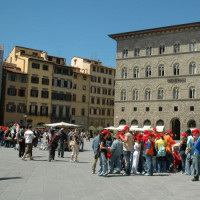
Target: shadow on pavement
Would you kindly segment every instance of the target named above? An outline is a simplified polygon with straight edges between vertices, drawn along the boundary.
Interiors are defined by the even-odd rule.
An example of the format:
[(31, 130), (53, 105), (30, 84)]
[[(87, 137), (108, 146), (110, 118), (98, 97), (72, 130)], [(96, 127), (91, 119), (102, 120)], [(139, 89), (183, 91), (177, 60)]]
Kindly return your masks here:
[(22, 179), (22, 177), (6, 177), (4, 178), (0, 178), (0, 181), (4, 180), (17, 179)]

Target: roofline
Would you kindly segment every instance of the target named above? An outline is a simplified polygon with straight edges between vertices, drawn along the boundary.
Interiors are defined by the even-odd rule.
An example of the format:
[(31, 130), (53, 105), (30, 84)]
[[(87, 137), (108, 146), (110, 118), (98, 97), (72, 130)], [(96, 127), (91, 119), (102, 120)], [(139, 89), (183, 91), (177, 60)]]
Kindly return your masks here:
[(88, 60), (97, 62), (102, 63), (101, 61), (90, 59), (77, 56), (73, 56), (72, 59), (76, 57), (79, 58), (83, 59), (84, 60)]
[(184, 29), (193, 28), (200, 28), (200, 22), (195, 22), (191, 23), (183, 24), (169, 26), (163, 27), (154, 28), (142, 30), (128, 32), (113, 34), (108, 35), (110, 38), (115, 39), (122, 37), (133, 36), (143, 35), (155, 33), (161, 33), (171, 31), (179, 31)]
[(30, 48), (19, 46), (15, 46), (14, 49), (15, 47), (22, 48), (32, 50), (42, 52), (44, 51), (40, 50)]

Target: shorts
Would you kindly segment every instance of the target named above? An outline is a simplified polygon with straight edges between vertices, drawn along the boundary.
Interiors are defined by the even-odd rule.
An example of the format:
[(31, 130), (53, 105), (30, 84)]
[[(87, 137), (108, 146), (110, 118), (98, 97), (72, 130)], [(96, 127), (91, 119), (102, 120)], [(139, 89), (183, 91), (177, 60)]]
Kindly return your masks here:
[(70, 155), (74, 156), (75, 154), (78, 155), (79, 153), (79, 145), (75, 145), (73, 146), (72, 147), (72, 154)]
[(26, 143), (26, 154), (31, 153), (32, 147), (32, 143)]

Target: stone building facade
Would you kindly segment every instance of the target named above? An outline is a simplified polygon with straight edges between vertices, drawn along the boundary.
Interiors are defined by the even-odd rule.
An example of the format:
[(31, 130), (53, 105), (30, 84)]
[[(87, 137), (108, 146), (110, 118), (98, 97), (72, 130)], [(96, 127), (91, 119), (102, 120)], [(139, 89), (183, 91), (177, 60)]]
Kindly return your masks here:
[(120, 124), (135, 125), (142, 127), (146, 125), (154, 126), (161, 125), (165, 126), (165, 129), (171, 129), (174, 133), (177, 140), (180, 136), (180, 132), (184, 132), (189, 128), (195, 128), (200, 126), (200, 113), (199, 115), (200, 104), (200, 23), (187, 24), (158, 28), (124, 33), (109, 35), (112, 39), (117, 40), (117, 58), (115, 94), (115, 114), (114, 123), (116, 127)]

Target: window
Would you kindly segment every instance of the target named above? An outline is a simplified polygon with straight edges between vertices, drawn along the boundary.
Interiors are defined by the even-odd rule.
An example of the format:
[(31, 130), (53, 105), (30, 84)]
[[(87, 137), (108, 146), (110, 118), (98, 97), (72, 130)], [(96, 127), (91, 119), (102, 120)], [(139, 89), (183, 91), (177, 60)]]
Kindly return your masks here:
[(146, 111), (148, 112), (149, 111), (149, 107), (146, 107)]
[(30, 105), (29, 114), (32, 115), (37, 115), (37, 105)]
[(101, 77), (98, 77), (98, 83), (101, 83)]
[(165, 45), (160, 45), (159, 50), (159, 54), (161, 54), (165, 53)]
[(126, 125), (126, 121), (123, 119), (121, 120), (120, 120), (119, 124), (122, 125)]
[(146, 77), (151, 77), (151, 66), (147, 66), (146, 69)]
[(123, 113), (125, 111), (125, 107), (122, 107), (121, 110)]
[(124, 101), (126, 100), (126, 90), (122, 90), (121, 93), (121, 100)]
[(164, 92), (163, 88), (159, 88), (158, 91), (158, 99), (164, 99)]
[(146, 89), (145, 92), (145, 98), (146, 100), (150, 100), (151, 98), (151, 93), (150, 89)]
[(64, 81), (64, 87), (67, 88), (68, 88), (68, 81)]
[(137, 67), (136, 66), (133, 70), (133, 77), (135, 78), (139, 78), (139, 68)]
[(158, 107), (160, 108), (157, 110), (162, 111), (162, 107)]
[(158, 70), (158, 76), (164, 76), (164, 65), (160, 65), (158, 68), (159, 72)]
[(112, 70), (109, 70), (109, 75), (112, 75)]
[(82, 108), (81, 111), (81, 116), (85, 116), (85, 109)]
[(103, 84), (106, 84), (106, 78), (103, 78)]
[(16, 81), (16, 76), (14, 75), (10, 75), (10, 81)]
[(40, 109), (40, 116), (48, 116), (48, 106), (41, 106)]
[(22, 55), (25, 54), (25, 50), (22, 50), (20, 51)]
[(194, 106), (190, 106), (190, 111), (194, 111)]
[(196, 128), (196, 121), (194, 120), (190, 120), (188, 123), (188, 128)]
[(82, 97), (82, 102), (86, 102), (86, 96), (84, 94)]
[(97, 88), (97, 94), (100, 94), (101, 92), (101, 88)]
[(49, 79), (47, 78), (42, 78), (42, 84), (45, 85), (49, 85)]
[(97, 98), (97, 104), (100, 104), (100, 98)]
[(178, 111), (178, 106), (175, 106), (174, 109), (174, 111)]
[(76, 94), (73, 94), (72, 97), (72, 101), (76, 101)]
[(107, 74), (108, 72), (108, 71), (105, 67), (104, 69), (104, 73)]
[(30, 96), (33, 97), (38, 97), (38, 90), (36, 89), (31, 89), (31, 93)]
[(96, 93), (96, 87), (92, 86), (91, 89), (91, 93)]
[(44, 98), (48, 98), (49, 96), (49, 92), (47, 91), (42, 91), (41, 93), (41, 97)]
[(147, 47), (146, 50), (146, 55), (148, 56), (152, 55), (152, 47)]
[(94, 65), (92, 68), (94, 72), (96, 71), (96, 67)]
[(18, 90), (18, 96), (25, 97), (25, 90), (26, 89), (22, 88)]
[(83, 80), (87, 80), (87, 76), (83, 76)]
[(173, 67), (174, 75), (179, 75), (179, 64), (177, 63), (175, 63)]
[(180, 52), (180, 43), (175, 43), (174, 46), (174, 53), (176, 53)]
[(72, 108), (72, 115), (75, 115), (76, 111), (76, 109), (74, 108)]
[(111, 110), (109, 109), (107, 109), (107, 116), (110, 116), (111, 114)]
[(27, 81), (26, 77), (22, 76), (21, 78), (21, 82), (24, 83), (28, 82)]
[(109, 79), (108, 82), (109, 85), (112, 85), (112, 79)]
[(48, 65), (43, 65), (43, 70), (44, 70), (48, 71)]
[(133, 110), (134, 112), (137, 111), (137, 107), (134, 107)]
[(31, 83), (39, 83), (39, 78), (35, 76), (32, 76), (31, 79)]
[(151, 121), (149, 120), (145, 120), (144, 123), (145, 126), (150, 126), (151, 125)]
[(127, 68), (125, 66), (122, 70), (122, 78), (125, 79), (127, 78)]
[(103, 88), (103, 94), (106, 95), (107, 95), (107, 89), (105, 88)]
[(137, 88), (136, 90), (135, 88), (133, 91), (133, 100), (136, 101), (139, 99), (138, 92)]
[(53, 105), (52, 107), (52, 111), (51, 115), (55, 117), (56, 115), (57, 108), (56, 105)]
[(60, 64), (60, 59), (58, 57), (56, 60), (57, 65), (58, 64)]
[(179, 88), (175, 87), (173, 90), (173, 99), (179, 99)]
[(95, 76), (91, 76), (91, 80), (92, 82), (96, 82), (96, 77)]
[(74, 78), (77, 79), (77, 74), (74, 74)]
[(134, 56), (139, 56), (140, 50), (139, 48), (135, 48), (134, 51)]
[(59, 117), (61, 117), (62, 119), (63, 115), (63, 106), (59, 106)]
[(74, 59), (74, 65), (76, 65), (77, 61), (77, 59)]
[(13, 87), (9, 88), (8, 87), (7, 94), (7, 95), (14, 96), (18, 95), (17, 94), (17, 89)]
[(128, 56), (128, 49), (124, 49), (123, 52), (122, 56), (123, 58), (127, 58)]
[(40, 64), (36, 63), (32, 63), (32, 68), (36, 69), (40, 69)]
[(111, 95), (112, 90), (110, 89), (108, 89), (108, 95)]
[(82, 87), (82, 90), (86, 90), (86, 86), (84, 84)]
[(195, 99), (196, 97), (196, 91), (195, 87), (190, 87), (189, 92), (189, 98), (191, 99)]
[(75, 84), (73, 84), (73, 89), (76, 89), (77, 87), (77, 85)]
[(32, 52), (33, 57), (34, 56), (38, 56), (38, 53), (34, 52)]
[(106, 99), (103, 98), (102, 101), (102, 105), (105, 105)]
[(102, 111), (102, 114), (104, 117), (105, 113), (105, 109), (100, 110)]
[(192, 62), (191, 64), (190, 62), (189, 69), (189, 74), (196, 74), (196, 63)]
[(9, 112), (15, 112), (16, 108), (17, 107), (13, 104), (15, 103), (8, 103), (6, 106), (6, 111)]
[(197, 46), (196, 42), (191, 42), (190, 45), (190, 51), (197, 51)]
[(52, 61), (52, 57), (50, 56), (48, 56), (48, 61)]
[(25, 113), (26, 112), (26, 108), (25, 104), (19, 104), (17, 107), (17, 112), (21, 113)]

